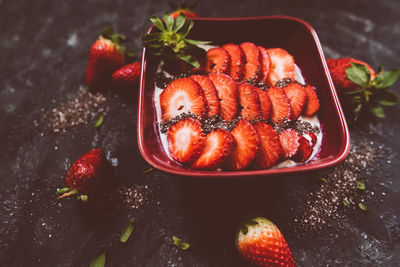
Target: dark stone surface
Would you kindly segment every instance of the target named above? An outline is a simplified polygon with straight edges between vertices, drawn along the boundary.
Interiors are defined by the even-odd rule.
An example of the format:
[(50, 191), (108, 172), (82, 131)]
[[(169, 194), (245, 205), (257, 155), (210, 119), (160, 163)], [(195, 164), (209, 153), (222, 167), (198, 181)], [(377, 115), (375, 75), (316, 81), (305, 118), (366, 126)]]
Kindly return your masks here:
[[(320, 185), (311, 176), (320, 177), (324, 172), (277, 178), (226, 181), (214, 180), (201, 181), (170, 175), (156, 170), (147, 174), (141, 174), (148, 166), (138, 151), (136, 137), (137, 104), (133, 96), (131, 102), (124, 97), (107, 96), (105, 122), (99, 129), (95, 129), (92, 122), (72, 128), (64, 134), (55, 134), (45, 129), (41, 119), (42, 113), (77, 95), (79, 87), (83, 85), (89, 47), (104, 26), (111, 25), (132, 39), (130, 45), (139, 55), (142, 51), (139, 36), (147, 30), (150, 24), (147, 18), (152, 14), (161, 15), (168, 7), (166, 2), (150, 1), (44, 1), (0, 0), (0, 175), (0, 266), (87, 266), (93, 257), (104, 250), (107, 256), (107, 266), (244, 266), (233, 245), (235, 229), (246, 216), (256, 214), (268, 217), (283, 231), (299, 266), (346, 266), (367, 265), (396, 266), (400, 260), (400, 220), (399, 197), (400, 185), (398, 171), (400, 144), (400, 105), (387, 109), (387, 119), (365, 121), (351, 128), (352, 142), (366, 140), (375, 144), (385, 155), (375, 163), (374, 172), (365, 174), (367, 188), (374, 194), (367, 203), (371, 211), (366, 213), (358, 209), (344, 209), (339, 211), (342, 216), (342, 229), (334, 226), (318, 231), (305, 232), (303, 236), (296, 228), (295, 214), (304, 210), (309, 194), (317, 191)], [(311, 24), (319, 36), (327, 58), (349, 56), (361, 58), (375, 67), (384, 62), (387, 69), (400, 66), (398, 56), (400, 52), (400, 3), (396, 1), (227, 1), (199, 1), (197, 14), (210, 17), (237, 17), (281, 14), (300, 17)], [(81, 205), (73, 200), (57, 200), (54, 191), (62, 186), (64, 174), (74, 160), (94, 147), (101, 147), (114, 166), (115, 178), (120, 186), (148, 185), (153, 192), (152, 201), (139, 209), (129, 209), (122, 205), (101, 208)], [(119, 243), (119, 235), (130, 218), (136, 219), (133, 237), (125, 244)], [(173, 246), (171, 238), (174, 234), (192, 244), (188, 251), (182, 251)], [(394, 89), (399, 93), (399, 82)]]

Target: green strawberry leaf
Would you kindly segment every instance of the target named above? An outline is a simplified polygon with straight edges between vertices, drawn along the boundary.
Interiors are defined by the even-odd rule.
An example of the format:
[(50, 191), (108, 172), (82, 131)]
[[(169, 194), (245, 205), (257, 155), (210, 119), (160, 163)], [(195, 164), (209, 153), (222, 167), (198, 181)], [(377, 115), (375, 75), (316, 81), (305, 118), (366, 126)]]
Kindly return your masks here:
[(165, 31), (164, 23), (161, 20), (161, 19), (154, 15), (153, 14), (150, 18), (150, 20), (154, 26), (160, 30), (161, 31)]
[(398, 78), (400, 73), (400, 70), (398, 69), (393, 69), (393, 70), (385, 72), (382, 73), (376, 76), (373, 82), (373, 86), (378, 89), (387, 88), (394, 84)]
[(354, 118), (353, 116), (353, 121), (357, 121), (358, 120), (360, 115), (361, 115), (362, 107), (362, 103), (359, 103), (355, 108), (353, 111), (354, 115), (353, 113)]
[(174, 19), (171, 15), (167, 14), (164, 14), (163, 19), (164, 22), (166, 27), (166, 31), (171, 32), (173, 30), (174, 24)]
[(126, 243), (127, 241), (130, 237), (134, 229), (134, 221), (132, 218), (129, 222), (129, 223), (122, 233), (121, 232), (120, 240), (122, 243)]
[(198, 60), (191, 55), (187, 54), (188, 55), (182, 54), (177, 54), (177, 57), (185, 62), (189, 64), (195, 68), (199, 68), (200, 66), (200, 64)]
[(385, 114), (383, 108), (377, 104), (372, 104), (372, 103), (368, 105), (368, 110), (375, 116), (379, 118), (385, 118)]
[(176, 32), (180, 30), (184, 25), (186, 21), (186, 18), (184, 14), (180, 14), (175, 20), (174, 29), (173, 27), (174, 32)]
[(105, 252), (102, 252), (101, 254), (94, 258), (92, 260), (90, 264), (90, 267), (103, 267), (105, 266), (105, 262), (106, 258)]
[(182, 240), (175, 236), (172, 237), (173, 241), (173, 244), (179, 248), (183, 250), (187, 250), (190, 246), (191, 245), (186, 242)]
[(205, 45), (211, 43), (210, 41), (204, 41), (194, 40), (186, 38), (186, 41), (191, 44), (196, 45)]
[(182, 34), (183, 37), (186, 37), (189, 33), (191, 29), (192, 29), (194, 25), (193, 21), (189, 20), (187, 20), (183, 27), (177, 32), (180, 34)]
[(386, 106), (392, 106), (396, 105), (399, 101), (399, 98), (395, 93), (388, 90), (382, 90), (377, 94), (376, 95), (377, 102), (379, 105)]
[(344, 94), (349, 95), (353, 95), (361, 93), (365, 92), (364, 91), (364, 89), (359, 89), (357, 90), (349, 91)]
[(351, 63), (351, 67), (348, 67), (346, 70), (347, 77), (352, 81), (358, 85), (362, 86), (363, 87), (367, 87), (369, 86), (370, 78), (370, 72), (368, 68), (365, 65), (352, 62)]

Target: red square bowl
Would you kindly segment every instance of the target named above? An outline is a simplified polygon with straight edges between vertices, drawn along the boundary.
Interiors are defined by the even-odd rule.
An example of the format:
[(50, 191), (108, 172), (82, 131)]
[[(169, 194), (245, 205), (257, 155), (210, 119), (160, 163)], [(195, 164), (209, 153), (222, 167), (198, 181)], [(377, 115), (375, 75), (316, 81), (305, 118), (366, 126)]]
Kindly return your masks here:
[(194, 170), (181, 165), (169, 157), (164, 150), (161, 142), (154, 101), (155, 85), (154, 61), (144, 48), (143, 50), (141, 83), (140, 84), (137, 129), (138, 145), (143, 158), (150, 164), (156, 168), (169, 173), (180, 175), (196, 177), (237, 177), (260, 176), (282, 174), (290, 174), (319, 169), (335, 165), (344, 160), (349, 153), (350, 143), (348, 128), (328, 70), (321, 46), (316, 33), (310, 25), (300, 19), (286, 16), (267, 16), (263, 17), (241, 18), (201, 18), (195, 19), (195, 25), (191, 33), (191, 38), (199, 40), (211, 40), (216, 45), (228, 43), (238, 43), (249, 41), (267, 48), (274, 47), (280, 47), (286, 49), (294, 58), (297, 65), (301, 70), (306, 82), (315, 86), (319, 97), (321, 106), (318, 115), (323, 135), (322, 143), (319, 151), (312, 160), (305, 163), (290, 167), (255, 170), (233, 171), (212, 171)]

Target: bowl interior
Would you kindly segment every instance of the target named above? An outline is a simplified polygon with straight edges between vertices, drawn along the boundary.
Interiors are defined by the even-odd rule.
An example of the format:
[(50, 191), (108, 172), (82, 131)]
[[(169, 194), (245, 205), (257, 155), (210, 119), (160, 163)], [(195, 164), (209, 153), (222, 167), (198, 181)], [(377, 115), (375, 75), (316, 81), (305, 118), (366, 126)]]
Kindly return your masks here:
[(155, 167), (164, 171), (182, 175), (197, 176), (217, 176), (224, 177), (288, 173), (316, 169), (333, 165), (341, 161), (347, 156), (349, 149), (349, 136), (347, 126), (332, 83), (329, 77), (325, 61), (319, 41), (313, 29), (306, 23), (298, 19), (279, 16), (272, 17), (229, 19), (197, 19), (191, 33), (190, 38), (201, 40), (211, 40), (213, 45), (219, 45), (227, 43), (234, 43), (238, 44), (245, 41), (249, 41), (267, 48), (278, 47), (286, 49), (294, 58), (296, 63), (301, 70), (306, 82), (316, 87), (321, 106), (318, 115), (323, 133), (323, 138), (321, 148), (317, 155), (310, 161), (293, 167), (261, 170), (229, 171), (220, 172), (216, 171), (200, 171), (187, 168), (170, 159), (165, 152), (162, 146), (156, 120), (156, 110), (153, 102), (154, 92), (154, 78), (156, 61), (143, 50), (143, 69), (140, 90), (138, 113), (138, 140), (139, 148), (145, 160)]

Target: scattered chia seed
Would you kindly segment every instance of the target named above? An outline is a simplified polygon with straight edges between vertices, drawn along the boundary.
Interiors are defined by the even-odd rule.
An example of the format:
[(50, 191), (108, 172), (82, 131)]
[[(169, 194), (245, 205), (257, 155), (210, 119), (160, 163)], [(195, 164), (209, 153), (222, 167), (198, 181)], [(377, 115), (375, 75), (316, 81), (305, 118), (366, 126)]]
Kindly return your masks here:
[(290, 78), (286, 78), (282, 79), (276, 82), (275, 86), (277, 87), (281, 87), (281, 88), (285, 87), (291, 83), (292, 83), (292, 79)]
[(319, 130), (317, 126), (313, 126), (308, 122), (299, 120), (293, 121), (287, 119), (283, 120), (283, 121), (273, 125), (274, 129), (279, 133), (280, 133), (284, 130), (290, 128), (295, 130), (301, 135), (302, 135), (308, 132), (312, 132), (316, 134), (319, 134)]
[(99, 113), (105, 114), (105, 111), (103, 105), (107, 99), (99, 93), (93, 94), (87, 90), (81, 87), (78, 92), (76, 98), (60, 104), (52, 109), (47, 111), (43, 110), (41, 118), (42, 122), (44, 123), (46, 128), (55, 133), (65, 133), (69, 129), (75, 126), (82, 124), (86, 124)]
[(118, 189), (118, 192), (121, 197), (122, 201), (128, 208), (133, 209), (137, 209), (149, 203), (152, 196), (152, 192), (150, 188), (146, 185), (132, 185), (134, 186), (128, 188), (124, 186)]

